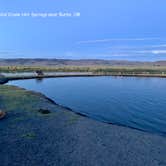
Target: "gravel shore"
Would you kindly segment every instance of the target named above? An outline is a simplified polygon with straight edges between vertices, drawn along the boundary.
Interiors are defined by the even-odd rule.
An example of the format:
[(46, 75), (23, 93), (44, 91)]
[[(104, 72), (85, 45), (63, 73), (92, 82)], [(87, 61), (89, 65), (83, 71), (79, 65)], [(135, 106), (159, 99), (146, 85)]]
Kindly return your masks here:
[[(0, 85), (0, 109), (5, 110), (7, 114), (4, 119), (0, 120), (0, 165), (3, 166), (166, 166), (166, 137), (161, 136), (125, 127), (108, 124), (97, 121), (91, 119), (74, 113), (69, 110), (68, 109), (58, 105), (40, 93), (33, 92), (20, 88), (14, 86)], [(46, 111), (40, 111), (42, 110), (48, 110)]]

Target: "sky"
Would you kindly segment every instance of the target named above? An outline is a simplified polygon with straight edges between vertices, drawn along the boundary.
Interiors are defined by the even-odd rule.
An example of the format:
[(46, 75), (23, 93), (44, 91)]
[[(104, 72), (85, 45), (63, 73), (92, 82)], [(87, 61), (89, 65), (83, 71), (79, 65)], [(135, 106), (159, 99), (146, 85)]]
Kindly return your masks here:
[[(52, 58), (75, 59), (104, 59), (123, 60), (146, 61), (166, 60), (166, 1), (162, 0), (104, 0), (100, 1), (94, 0), (32, 0), (25, 1), (19, 0), (0, 0), (0, 58)], [(51, 13), (58, 14), (58, 16), (50, 16)], [(67, 12), (69, 16), (62, 16), (62, 14), (66, 14)], [(26, 17), (23, 13), (29, 14)]]

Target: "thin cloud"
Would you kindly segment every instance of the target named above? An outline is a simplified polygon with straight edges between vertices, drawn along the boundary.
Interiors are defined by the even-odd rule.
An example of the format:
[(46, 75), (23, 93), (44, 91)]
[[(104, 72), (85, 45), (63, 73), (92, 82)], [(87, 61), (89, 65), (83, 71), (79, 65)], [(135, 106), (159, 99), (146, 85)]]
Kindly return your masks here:
[(18, 58), (23, 57), (23, 53), (20, 53), (14, 50), (0, 50), (0, 59), (9, 58)]
[(155, 54), (166, 54), (166, 50), (153, 50), (152, 53)]
[(135, 50), (144, 49), (142, 50), (148, 49), (163, 48), (165, 48), (166, 46), (166, 44), (161, 44), (163, 45), (145, 45), (137, 46), (123, 45), (125, 46), (121, 45), (118, 45), (107, 47), (107, 49), (116, 49), (119, 50), (117, 49), (122, 50)]
[(140, 41), (153, 40), (157, 40), (161, 38), (112, 38), (110, 39), (104, 39), (90, 40), (82, 41), (78, 41), (77, 44), (90, 44), (99, 43), (103, 43), (115, 41)]
[(166, 47), (166, 44), (163, 44), (159, 45), (152, 45), (151, 47), (155, 48)]
[(14, 52), (4, 51), (0, 51), (0, 54), (10, 54)]
[(166, 50), (144, 50), (142, 51), (137, 51), (137, 53), (139, 53), (146, 54), (144, 53), (153, 54), (166, 54)]
[(109, 52), (112, 56), (117, 56), (122, 55), (126, 56), (125, 55), (131, 56), (142, 55), (149, 55), (151, 54), (156, 55), (160, 55), (165, 54), (166, 56), (166, 50), (164, 49), (153, 49), (149, 50), (145, 49), (143, 51), (143, 49), (141, 50), (113, 50)]
[(130, 57), (131, 55), (132, 54), (122, 53), (119, 53), (115, 54), (110, 54), (110, 56), (115, 57)]

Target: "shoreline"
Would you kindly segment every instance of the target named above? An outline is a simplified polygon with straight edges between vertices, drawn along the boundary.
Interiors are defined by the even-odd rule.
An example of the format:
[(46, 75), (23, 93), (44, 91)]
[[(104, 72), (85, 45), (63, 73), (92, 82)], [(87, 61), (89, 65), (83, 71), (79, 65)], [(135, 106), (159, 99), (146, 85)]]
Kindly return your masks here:
[[(52, 99), (48, 97), (44, 94), (40, 92), (32, 91), (32, 92), (38, 94), (43, 97), (50, 102), (55, 105), (60, 107), (61, 108), (66, 109), (66, 110), (71, 112), (77, 115), (88, 118), (89, 119), (91, 119), (99, 122), (108, 124), (109, 125), (113, 125), (121, 127), (125, 127), (136, 130), (148, 133), (154, 135), (152, 134), (157, 135), (164, 137), (166, 137), (166, 133), (164, 132), (150, 131), (142, 129), (141, 129), (134, 127), (118, 123), (113, 123), (109, 121), (104, 120), (99, 117), (96, 116), (96, 117), (91, 116), (88, 114), (77, 111), (75, 111), (71, 108), (67, 106), (62, 105), (58, 103)], [(31, 90), (26, 89), (18, 86), (12, 85), (8, 85), (11, 86), (16, 87), (22, 89), (26, 91), (30, 91), (31, 92)]]
[[(15, 86), (4, 85), (0, 85), (1, 109), (7, 110), (7, 117), (0, 121), (1, 125), (0, 126), (0, 147), (1, 145), (0, 159), (4, 166), (11, 165), (39, 165), (43, 166), (52, 165), (87, 165), (91, 166), (96, 165), (102, 165), (106, 166), (109, 165), (116, 166), (127, 165), (131, 166), (149, 165), (154, 166), (163, 164), (164, 166), (166, 162), (165, 154), (166, 152), (166, 138), (158, 135), (133, 129), (126, 127), (103, 123), (72, 112), (67, 108), (58, 105), (53, 101), (40, 93), (23, 89)], [(47, 115), (41, 114), (38, 110), (42, 109), (46, 109), (51, 112)]]
[[(150, 77), (153, 78), (166, 78), (166, 74), (162, 75), (164, 74), (121, 74), (105, 73), (89, 73), (91, 72), (87, 73), (88, 72), (84, 73), (83, 72), (81, 73), (77, 73), (75, 72), (74, 74), (70, 73), (61, 74), (55, 73), (57, 74), (46, 74), (42, 76), (38, 76), (34, 74), (30, 75), (23, 75), (17, 76), (17, 75), (9, 76), (5, 76), (4, 82), (0, 77), (0, 84), (3, 84), (9, 82), (7, 81), (18, 80), (35, 79), (54, 78), (67, 77), (98, 77), (107, 76), (124, 77), (142, 77), (147, 78), (145, 77), (150, 78)], [(12, 75), (12, 73), (10, 74)]]

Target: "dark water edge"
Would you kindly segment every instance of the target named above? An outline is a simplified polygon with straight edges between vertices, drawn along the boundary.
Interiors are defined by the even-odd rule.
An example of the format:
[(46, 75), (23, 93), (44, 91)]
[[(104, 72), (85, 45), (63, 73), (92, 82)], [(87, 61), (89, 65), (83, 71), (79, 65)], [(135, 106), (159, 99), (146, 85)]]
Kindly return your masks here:
[(62, 108), (66, 109), (66, 110), (74, 113), (80, 116), (82, 116), (88, 118), (104, 123), (112, 125), (125, 127), (136, 130), (144, 132), (148, 132), (152, 134), (156, 134), (162, 136), (162, 137), (166, 137), (166, 132), (158, 132), (145, 130), (133, 127), (127, 125), (123, 125), (119, 123), (112, 123), (108, 121), (103, 119), (99, 116), (100, 117), (94, 116), (96, 117), (89, 115), (91, 114), (85, 113), (81, 113), (74, 110), (69, 107), (65, 106), (62, 105), (57, 103), (53, 100), (49, 98), (46, 96), (44, 97), (53, 104), (54, 104)]
[[(126, 127), (134, 128), (134, 129), (142, 130), (142, 131), (147, 131), (152, 133), (156, 133), (161, 135), (165, 135), (166, 133), (165, 129), (166, 129), (166, 124), (164, 123), (158, 123), (158, 121), (162, 119), (163, 122), (163, 116), (162, 115), (163, 114), (165, 116), (166, 115), (165, 108), (162, 109), (162, 107), (165, 107), (165, 103), (163, 102), (163, 98), (166, 97), (166, 94), (165, 93), (161, 94), (160, 99), (156, 101), (160, 101), (161, 100), (160, 106), (162, 106), (162, 107), (158, 108), (157, 107), (155, 108), (157, 110), (158, 109), (160, 110), (161, 119), (155, 119), (155, 113), (157, 113), (157, 111), (156, 112), (154, 112), (155, 110), (153, 109), (153, 107), (151, 106), (153, 111), (152, 113), (154, 114), (152, 115), (145, 110), (146, 116), (144, 117), (143, 115), (142, 117), (140, 116), (140, 119), (136, 119), (136, 122), (134, 118), (129, 118), (124, 116), (124, 117), (120, 115), (120, 117), (121, 119), (119, 119), (118, 118), (113, 120), (110, 119), (109, 118), (112, 113), (115, 113), (113, 112), (107, 117), (108, 116), (103, 114), (102, 112), (99, 112), (99, 113), (102, 113), (102, 114), (94, 114), (94, 112), (92, 112), (92, 110), (94, 111), (95, 109), (96, 108), (97, 111), (101, 111), (99, 109), (97, 110), (97, 106), (94, 105), (90, 105), (89, 108), (93, 106), (95, 107), (94, 109), (91, 108), (92, 109), (91, 112), (87, 112), (87, 109), (86, 109), (86, 112), (85, 109), (82, 109), (81, 105), (78, 105), (78, 103), (76, 103), (77, 107), (74, 107), (75, 103), (72, 103), (72, 106), (71, 103), (68, 102), (68, 103), (62, 102), (62, 99), (66, 100), (68, 98), (64, 95), (63, 98), (58, 99), (58, 95), (62, 94), (60, 92), (64, 93), (66, 91), (64, 90), (64, 92), (63, 91), (55, 91), (58, 92), (55, 97), (51, 97), (51, 95), (48, 92), (44, 92), (43, 87), (42, 87), (42, 83), (44, 83), (43, 85), (45, 85), (45, 81), (47, 82), (46, 84), (49, 83), (49, 85), (51, 80), (57, 80), (60, 79), (59, 77), (58, 79), (49, 79), (50, 81), (48, 81), (48, 79), (45, 80), (43, 80), (43, 82), (35, 83), (37, 85), (32, 88), (32, 86), (35, 80), (29, 80), (31, 83), (28, 83), (26, 84), (26, 81), (22, 81), (11, 82), (9, 84), (13, 85), (13, 83), (16, 85), (26, 88), (26, 89), (35, 90), (45, 94), (48, 98), (51, 98), (51, 100), (56, 101), (56, 105), (57, 103), (60, 103), (60, 105), (67, 106), (66, 108), (68, 108), (70, 111), (72, 111), (78, 114), (88, 117), (102, 122), (109, 123), (109, 124), (120, 125), (120, 126), (126, 126)], [(157, 91), (155, 87), (155, 93), (150, 94), (152, 95), (153, 98), (152, 99), (154, 100), (155, 99), (154, 96), (156, 92), (159, 91), (163, 92), (163, 86), (166, 85), (166, 81), (164, 79), (161, 80), (161, 79), (158, 78), (153, 78), (151, 80), (149, 80), (150, 78), (147, 78), (145, 80), (143, 78), (140, 78), (142, 82), (142, 79), (145, 81), (145, 84), (144, 85), (146, 84), (146, 86), (144, 86), (146, 90), (148, 83), (147, 81), (151, 81), (149, 83), (154, 84), (153, 82), (156, 82), (157, 81), (157, 84), (158, 84), (162, 82), (160, 89), (158, 88)], [(73, 79), (99, 79), (99, 77), (96, 78), (94, 77), (93, 78), (88, 77), (88, 78), (61, 78), (62, 80), (60, 80), (59, 85), (60, 85), (60, 82), (63, 83), (63, 86), (61, 86), (61, 88), (67, 86), (68, 83), (72, 83), (70, 82), (70, 79), (73, 81)], [(124, 81), (125, 82), (124, 78), (120, 78), (109, 77), (110, 79), (113, 79), (112, 81), (115, 79), (122, 79), (122, 80), (119, 80), (121, 82), (121, 81)], [(138, 79), (133, 77), (132, 78), (125, 78), (130, 80), (128, 80), (129, 82), (126, 83), (132, 82), (132, 79)], [(146, 122), (146, 119), (144, 120), (144, 123), (141, 123), (141, 118), (145, 118), (146, 117), (148, 121)], [(143, 108), (146, 109), (147, 106), (147, 109), (151, 110), (148, 108), (148, 105), (144, 104), (145, 106)], [(120, 114), (124, 114), (123, 110), (121, 111), (118, 110)], [(132, 102), (134, 102), (134, 98), (132, 102), (129, 103), (131, 107), (133, 104)], [(139, 112), (134, 112), (137, 116), (139, 115)], [(148, 91), (148, 94), (150, 91), (154, 91), (154, 89), (147, 89), (150, 90), (150, 91)], [(98, 102), (97, 104), (99, 105), (103, 102), (100, 101), (100, 103)], [(139, 84), (139, 80), (133, 80), (137, 82), (138, 81), (138, 84)], [(135, 111), (140, 111), (138, 108)], [(103, 109), (106, 109), (107, 107), (103, 107)], [(42, 87), (42, 90), (39, 87), (41, 86)], [(137, 93), (139, 92), (140, 89), (139, 88)], [(131, 101), (131, 98), (132, 96), (129, 96)], [(128, 115), (130, 115), (130, 112), (128, 112)], [(166, 117), (164, 117), (164, 120), (166, 120)], [(153, 124), (150, 127), (149, 124)], [(117, 98), (115, 98), (115, 101), (117, 100)], [(78, 90), (78, 87), (75, 88)], [(124, 107), (124, 103), (120, 103), (123, 104)], [(67, 81), (68, 83), (65, 83)], [(73, 86), (74, 86), (74, 83), (73, 83)], [(57, 88), (56, 85), (55, 88)], [(137, 89), (137, 86), (136, 86), (136, 89)], [(72, 91), (73, 89), (70, 89)], [(146, 91), (145, 91), (145, 94), (146, 94)], [(76, 95), (73, 95), (73, 96), (76, 96)], [(126, 102), (125, 104), (129, 102)], [(158, 114), (156, 114), (157, 115), (159, 116)], [(105, 79), (105, 77), (103, 79)], [(106, 77), (107, 79), (108, 77)], [(68, 81), (67, 79), (69, 79)], [(52, 85), (53, 83), (51, 83)], [(128, 95), (130, 95), (129, 93)], [(86, 97), (85, 95), (84, 97)], [(147, 99), (146, 97), (145, 99)], [(107, 102), (106, 104), (108, 104)], [(131, 112), (133, 114), (133, 112)], [(129, 89), (129, 86), (128, 86)], [(52, 88), (51, 91), (52, 91)], [(106, 94), (109, 95), (109, 94)], [(123, 96), (123, 93), (122, 96)], [(99, 101), (99, 100), (96, 100)], [(116, 104), (116, 103), (113, 103)], [(88, 108), (88, 107), (85, 107)], [(154, 126), (153, 126), (154, 123)], [(163, 82), (164, 81), (164, 83)], [(71, 84), (70, 85), (71, 86)]]

